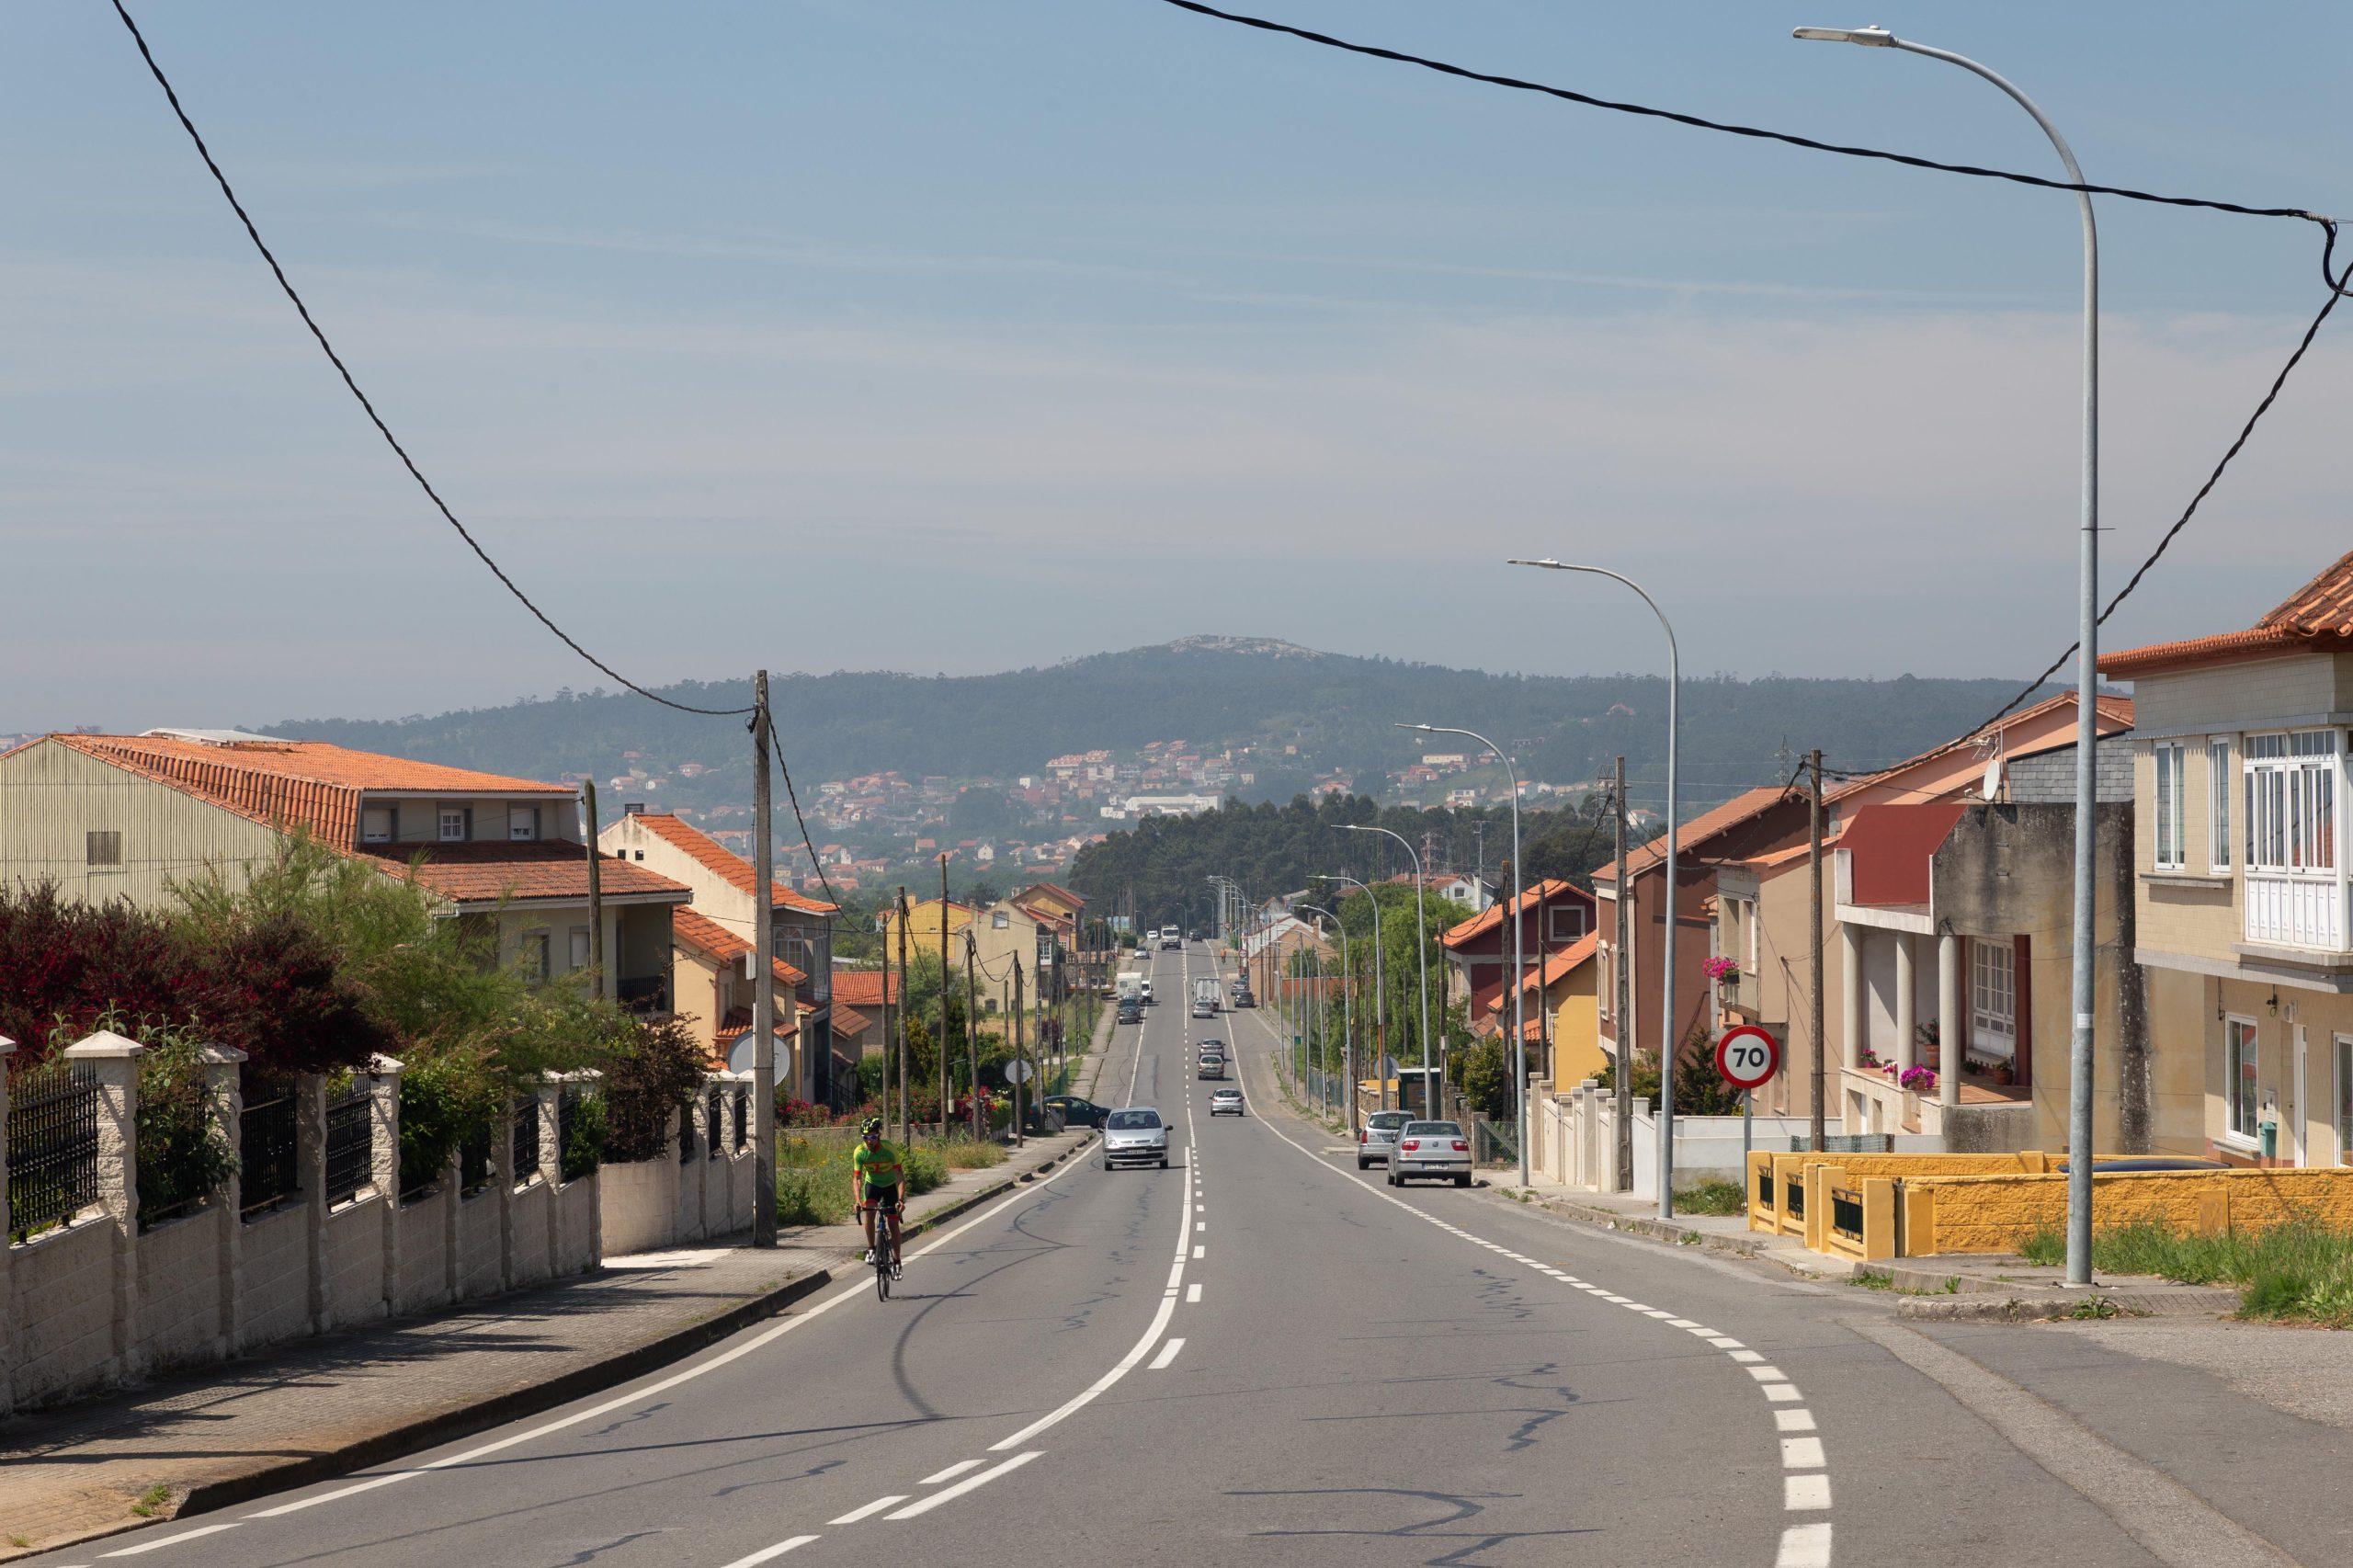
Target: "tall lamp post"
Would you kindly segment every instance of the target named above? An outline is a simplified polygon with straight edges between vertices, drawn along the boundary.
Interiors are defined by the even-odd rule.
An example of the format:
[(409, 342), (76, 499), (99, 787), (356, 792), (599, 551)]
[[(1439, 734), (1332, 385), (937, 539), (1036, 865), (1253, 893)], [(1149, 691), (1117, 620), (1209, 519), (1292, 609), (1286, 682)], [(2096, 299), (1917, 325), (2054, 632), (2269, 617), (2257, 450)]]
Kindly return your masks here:
[[(1302, 903), (1297, 907), (1312, 911), (1319, 916), (1318, 933), (1319, 944), (1321, 939), (1321, 918), (1331, 918), (1338, 936), (1342, 951), (1343, 1048), (1344, 1061), (1353, 1061), (1353, 1033), (1351, 1014), (1349, 954), (1346, 929), (1336, 914), (1324, 907)], [(1350, 1130), (1354, 1130), (1356, 1119), (1352, 1095), (1348, 1108)], [(1331, 1074), (1325, 1071), (1323, 1074), (1328, 1085)]]
[[(1384, 1058), (1388, 1055), (1385, 1022), (1385, 989), (1381, 913), (1377, 898), (1369, 884), (1344, 875), (1319, 875), (1315, 880), (1339, 883), (1364, 891), (1370, 904), (1374, 927), (1373, 951), (1376, 1058), (1374, 1065), (1380, 1085), (1381, 1109), (1389, 1110), (1388, 1078)], [(1353, 1101), (1354, 1086), (1352, 1082), (1349, 1091)]]
[[(1342, 824), (1335, 824), (1339, 830), (1382, 834), (1399, 842), (1412, 858), (1415, 872), (1416, 902), (1416, 953), (1419, 971), (1420, 1031), (1425, 1104), (1422, 1110), (1426, 1119), (1441, 1116), (1442, 1096), (1433, 1094), (1431, 1080), (1431, 1043), (1427, 961), (1427, 935), (1422, 867), (1418, 853), (1404, 836), (1389, 829), (1374, 825)], [(1440, 1071), (1443, 1074), (1443, 1052), (1439, 1054)]]
[(1529, 1185), (1528, 1075), (1526, 1051), (1523, 928), (1525, 871), (1521, 862), (1518, 780), (1510, 758), (1494, 743), (1476, 732), (1461, 728), (1402, 722), (1395, 726), (1421, 733), (1461, 735), (1478, 742), (1503, 763), (1510, 784), (1513, 884), (1512, 892), (1514, 1049), (1518, 1183), (1523, 1189)]
[[(1565, 563), (1546, 558), (1538, 560), (1511, 560), (1509, 564), (1608, 577), (1634, 591), (1651, 609), (1666, 636), (1669, 659), (1666, 776), (1666, 850), (1665, 859), (1663, 1002), (1660, 1021), (1661, 1089), (1656, 1121), (1658, 1135), (1658, 1216), (1663, 1219), (1673, 1217), (1673, 1144), (1675, 1072), (1677, 1045), (1675, 1010), (1677, 932), (1679, 896), (1677, 771), (1679, 756), (1679, 657), (1673, 628), (1650, 595), (1630, 578), (1606, 568)], [(1621, 899), (1629, 892), (1625, 868), (1619, 867), (1619, 894)], [(1620, 1071), (1631, 1071), (1631, 1054), (1621, 1051)]]
[[(2098, 258), (2095, 215), (2089, 192), (2077, 191), (2083, 246), (2082, 402), (2081, 427), (2074, 892), (2066, 1284), (2085, 1287), (2091, 1283), (2095, 969), (2095, 853), (2098, 514)], [(2052, 143), (2071, 184), (2083, 185), (2083, 174), (2065, 139), (2030, 97), (1999, 74), (1963, 55), (1901, 39), (1881, 28), (1799, 28), (1798, 39), (1895, 49), (1943, 62), (1972, 73), (2001, 90), (2030, 116)]]

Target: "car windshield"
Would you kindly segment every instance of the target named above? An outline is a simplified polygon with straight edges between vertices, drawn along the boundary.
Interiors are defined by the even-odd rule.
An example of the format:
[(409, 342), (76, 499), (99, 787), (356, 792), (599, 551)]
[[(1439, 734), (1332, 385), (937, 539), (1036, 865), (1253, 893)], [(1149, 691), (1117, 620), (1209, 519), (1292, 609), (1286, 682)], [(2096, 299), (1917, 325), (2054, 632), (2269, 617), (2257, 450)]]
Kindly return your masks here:
[(1449, 1121), (1414, 1121), (1405, 1125), (1403, 1131), (1405, 1136), (1437, 1137), (1461, 1137), (1461, 1132), (1458, 1124)]
[(1128, 1109), (1112, 1112), (1107, 1125), (1111, 1131), (1133, 1131), (1156, 1129), (1162, 1125), (1157, 1111), (1150, 1109)]
[(1237, 1087), (1223, 1087), (1215, 1091), (1212, 1098), (1240, 1098), (1240, 1093)]
[(1409, 1119), (1405, 1112), (1379, 1112), (1368, 1119), (1368, 1125), (1386, 1131), (1401, 1128)]

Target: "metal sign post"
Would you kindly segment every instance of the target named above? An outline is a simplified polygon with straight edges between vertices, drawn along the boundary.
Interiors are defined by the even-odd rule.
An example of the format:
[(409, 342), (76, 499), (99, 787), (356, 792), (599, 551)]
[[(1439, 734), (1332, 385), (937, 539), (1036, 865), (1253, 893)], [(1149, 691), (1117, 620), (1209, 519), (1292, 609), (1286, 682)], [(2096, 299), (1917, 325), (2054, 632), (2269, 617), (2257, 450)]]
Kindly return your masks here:
[(1777, 1074), (1781, 1065), (1781, 1047), (1771, 1032), (1755, 1026), (1742, 1026), (1727, 1030), (1717, 1043), (1715, 1053), (1717, 1071), (1725, 1082), (1741, 1091), (1745, 1172), (1753, 1140), (1753, 1106), (1755, 1091)]

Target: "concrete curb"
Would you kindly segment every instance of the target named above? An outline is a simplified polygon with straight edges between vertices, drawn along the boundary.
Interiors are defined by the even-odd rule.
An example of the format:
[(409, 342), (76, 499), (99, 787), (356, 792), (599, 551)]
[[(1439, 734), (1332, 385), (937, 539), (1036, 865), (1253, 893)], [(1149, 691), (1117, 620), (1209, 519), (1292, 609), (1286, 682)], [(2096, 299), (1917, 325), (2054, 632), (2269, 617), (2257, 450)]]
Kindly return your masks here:
[(1487, 1188), (1494, 1198), (1628, 1234), (1638, 1235), (1679, 1248), (1695, 1247), (1754, 1259), (1765, 1257), (1765, 1243), (1743, 1233), (1721, 1234), (1666, 1221), (1623, 1214), (1612, 1210), (1579, 1203), (1573, 1199), (1541, 1197), (1524, 1200), (1511, 1196), (1517, 1189), (1497, 1184)]
[(1906, 1319), (1953, 1322), (2040, 1322), (2074, 1319), (2089, 1303), (2103, 1303), (2113, 1311), (2085, 1313), (2086, 1317), (2154, 1316), (2163, 1317), (2213, 1317), (2236, 1313), (2241, 1304), (2238, 1290), (2188, 1286), (2177, 1290), (2104, 1292), (2097, 1291), (1994, 1298), (1980, 1293), (1976, 1296), (1904, 1297), (1896, 1303), (1896, 1316)]
[[(760, 1320), (779, 1314), (834, 1281), (835, 1268), (856, 1260), (847, 1253), (833, 1266), (819, 1267), (696, 1323), (539, 1383), (446, 1409), (324, 1451), (192, 1487), (170, 1516), (121, 1521), (43, 1543), (39, 1551), (49, 1551), (206, 1512), (329, 1479), (545, 1411), (631, 1381), (690, 1355)], [(1077, 1142), (1029, 1170), (984, 1186), (907, 1224), (906, 1237), (919, 1236), (1010, 1192), (1083, 1153), (1093, 1138), (1083, 1135)]]

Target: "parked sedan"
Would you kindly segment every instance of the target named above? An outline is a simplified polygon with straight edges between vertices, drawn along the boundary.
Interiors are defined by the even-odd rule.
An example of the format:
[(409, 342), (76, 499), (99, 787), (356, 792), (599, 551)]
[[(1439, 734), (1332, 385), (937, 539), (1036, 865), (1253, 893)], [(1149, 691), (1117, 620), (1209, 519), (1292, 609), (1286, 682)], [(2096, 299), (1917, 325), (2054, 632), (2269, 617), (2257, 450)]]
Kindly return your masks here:
[(1362, 1170), (1376, 1163), (1386, 1164), (1394, 1151), (1401, 1130), (1411, 1118), (1407, 1111), (1376, 1111), (1365, 1118), (1359, 1135), (1357, 1160), (1358, 1169)]
[(1246, 1110), (1240, 1087), (1228, 1085), (1216, 1088), (1211, 1096), (1210, 1115), (1230, 1114), (1245, 1117)]
[(1132, 1107), (1111, 1110), (1104, 1119), (1103, 1168), (1108, 1171), (1120, 1165), (1155, 1165), (1164, 1169), (1168, 1167), (1168, 1129), (1157, 1109), (1146, 1107)]
[(1107, 1108), (1077, 1096), (1068, 1095), (1052, 1095), (1044, 1097), (1042, 1104), (1045, 1108), (1061, 1113), (1065, 1127), (1077, 1126), (1100, 1127), (1108, 1112)]
[(1471, 1144), (1459, 1125), (1453, 1121), (1411, 1120), (1403, 1125), (1391, 1157), (1388, 1183), (1400, 1187), (1408, 1180), (1425, 1178), (1449, 1179), (1459, 1187), (1467, 1187), (1472, 1183)]

